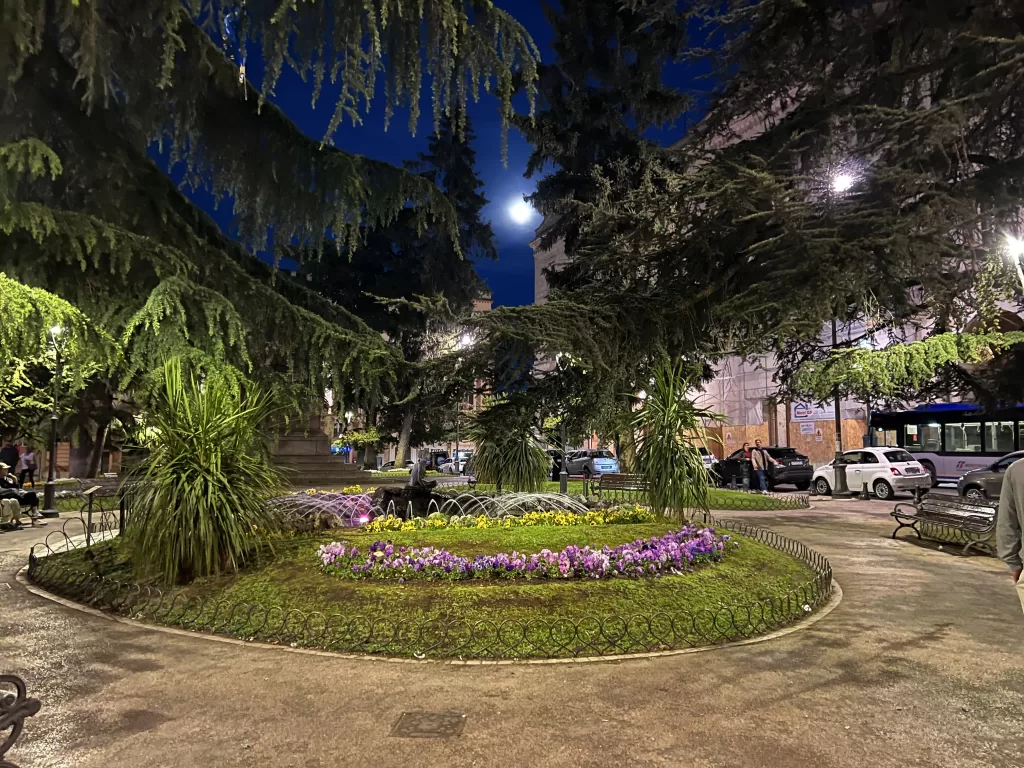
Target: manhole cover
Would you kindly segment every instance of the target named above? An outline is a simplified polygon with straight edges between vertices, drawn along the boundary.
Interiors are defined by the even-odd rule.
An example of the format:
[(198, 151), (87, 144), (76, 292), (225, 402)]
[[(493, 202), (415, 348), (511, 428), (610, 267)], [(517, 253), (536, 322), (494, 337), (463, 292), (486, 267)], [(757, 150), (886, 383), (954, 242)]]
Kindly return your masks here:
[(407, 712), (402, 714), (392, 730), (390, 735), (394, 737), (419, 738), (449, 738), (461, 734), (466, 721), (466, 715), (458, 712)]

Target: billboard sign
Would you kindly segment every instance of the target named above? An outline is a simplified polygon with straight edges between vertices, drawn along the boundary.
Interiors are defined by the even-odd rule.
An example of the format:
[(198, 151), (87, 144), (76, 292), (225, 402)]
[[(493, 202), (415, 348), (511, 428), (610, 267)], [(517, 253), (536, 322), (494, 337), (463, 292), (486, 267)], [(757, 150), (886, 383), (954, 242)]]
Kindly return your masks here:
[(793, 421), (805, 421), (828, 420), (834, 414), (825, 406), (805, 403), (791, 403), (791, 417)]

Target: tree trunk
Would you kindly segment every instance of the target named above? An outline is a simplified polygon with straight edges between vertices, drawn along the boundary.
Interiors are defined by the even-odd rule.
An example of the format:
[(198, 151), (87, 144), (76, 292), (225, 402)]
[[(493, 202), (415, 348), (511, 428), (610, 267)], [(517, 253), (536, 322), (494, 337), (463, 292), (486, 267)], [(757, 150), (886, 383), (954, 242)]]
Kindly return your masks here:
[(97, 428), (95, 439), (89, 459), (86, 477), (93, 478), (97, 477), (100, 473), (105, 444), (110, 422), (101, 422)]
[(632, 428), (624, 431), (620, 437), (621, 453), (618, 457), (620, 465), (620, 471), (627, 473), (634, 473), (638, 471), (636, 454), (637, 448), (635, 434)]
[(83, 478), (88, 477), (88, 472), (93, 446), (93, 435), (84, 425), (80, 425), (77, 430), (77, 440), (71, 444), (69, 454), (69, 466), (68, 470), (71, 477)]
[[(367, 470), (374, 470), (378, 467), (376, 466), (377, 454), (377, 446), (374, 444), (368, 444), (364, 446), (363, 468)], [(367, 411), (367, 419), (365, 425), (365, 429), (369, 430), (376, 425), (376, 411), (375, 406), (371, 406)]]
[(396, 469), (404, 468), (405, 462), (409, 453), (411, 433), (414, 419), (414, 411), (411, 405), (406, 405), (403, 414), (403, 419), (395, 460)]
[(365, 445), (363, 461), (363, 469), (368, 470), (373, 470), (377, 469), (376, 463), (377, 453), (377, 449), (375, 445), (369, 445)]

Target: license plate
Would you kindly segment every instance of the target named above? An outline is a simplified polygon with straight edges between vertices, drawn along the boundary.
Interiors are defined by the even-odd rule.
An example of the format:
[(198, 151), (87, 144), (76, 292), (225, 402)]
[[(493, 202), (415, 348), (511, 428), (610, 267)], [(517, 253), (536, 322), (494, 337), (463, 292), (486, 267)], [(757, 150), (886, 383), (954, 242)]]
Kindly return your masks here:
[(906, 474), (918, 474), (920, 470), (917, 468), (910, 467), (905, 470)]

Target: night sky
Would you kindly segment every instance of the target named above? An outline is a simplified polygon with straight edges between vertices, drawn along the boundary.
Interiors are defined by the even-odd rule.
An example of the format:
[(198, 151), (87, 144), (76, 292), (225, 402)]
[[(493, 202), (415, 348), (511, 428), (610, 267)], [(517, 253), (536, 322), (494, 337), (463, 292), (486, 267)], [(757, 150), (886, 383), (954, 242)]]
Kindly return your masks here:
[[(538, 214), (526, 225), (514, 224), (508, 213), (509, 206), (534, 191), (536, 180), (523, 177), (531, 147), (515, 129), (509, 129), (507, 166), (502, 166), (501, 131), (497, 100), (483, 93), (480, 102), (470, 105), (470, 115), (476, 135), (477, 170), (485, 185), (484, 192), (490, 202), (484, 212), (497, 235), (499, 261), (481, 260), (476, 269), (492, 291), (495, 305), (517, 305), (533, 303), (533, 258), (529, 244), (540, 221)], [(408, 130), (408, 111), (396, 111), (386, 132), (384, 128), (384, 102), (381, 90), (368, 113), (364, 112), (362, 126), (343, 123), (333, 138), (335, 145), (344, 150), (400, 165), (424, 150), (433, 126), (429, 83), (424, 83), (421, 99), (421, 112), (414, 137)], [(322, 138), (333, 109), (335, 92), (326, 83), (316, 110), (310, 107), (312, 89), (286, 67), (276, 88), (273, 100), (307, 135), (318, 140)], [(528, 30), (545, 60), (550, 60), (552, 32), (541, 10), (541, 0), (495, 0), (497, 5), (512, 13)], [(211, 197), (200, 192), (189, 194), (196, 203), (211, 213), (225, 231), (231, 231), (231, 213), (225, 205), (214, 212)], [(677, 140), (696, 115), (688, 115), (679, 124), (649, 133), (649, 137), (666, 144)], [(666, 73), (666, 79), (674, 85), (686, 87), (692, 84), (693, 67), (672, 66)], [(247, 74), (251, 82), (258, 84), (262, 75), (260, 62), (251, 57), (247, 62)], [(524, 96), (516, 104), (517, 110), (525, 112), (528, 106)]]

